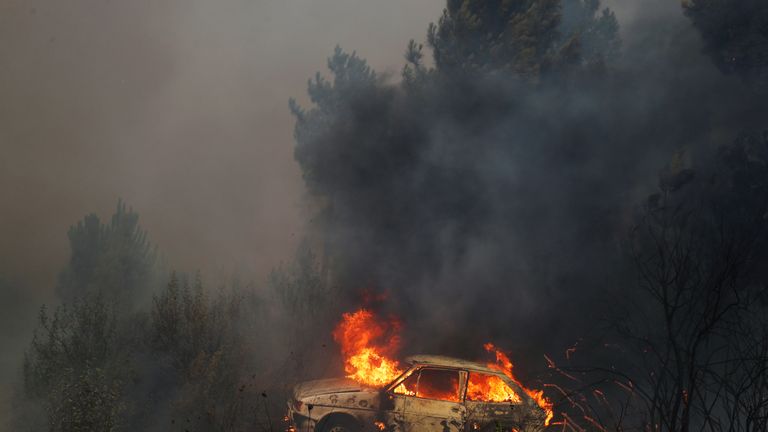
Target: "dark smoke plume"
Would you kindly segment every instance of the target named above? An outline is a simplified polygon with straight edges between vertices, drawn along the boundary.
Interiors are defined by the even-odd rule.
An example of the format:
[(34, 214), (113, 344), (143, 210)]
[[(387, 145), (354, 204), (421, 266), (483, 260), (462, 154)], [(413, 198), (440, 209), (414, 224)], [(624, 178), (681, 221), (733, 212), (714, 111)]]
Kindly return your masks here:
[[(559, 352), (587, 334), (595, 340), (634, 279), (624, 245), (638, 205), (655, 190), (660, 170), (680, 154), (687, 165), (732, 142), (741, 131), (764, 127), (766, 104), (751, 81), (722, 74), (710, 57), (717, 34), (704, 33), (704, 41), (678, 8), (676, 15), (652, 16), (621, 41), (615, 15), (594, 1), (449, 1), (438, 22), (429, 27), (427, 48), (412, 42), (408, 47), (401, 82), (393, 83), (376, 74), (361, 57), (338, 49), (329, 60), (330, 81), (318, 76), (308, 84), (313, 105), (306, 109), (291, 104), (296, 117), (296, 154), (308, 188), (320, 203), (318, 244), (323, 246), (336, 281), (351, 294), (368, 286), (391, 292), (391, 308), (403, 316), (412, 350), (473, 356), (488, 339), (523, 353)], [(521, 360), (541, 364), (541, 357), (520, 354)], [(686, 10), (702, 28), (693, 5)], [(434, 68), (424, 65), (427, 54), (431, 52)]]

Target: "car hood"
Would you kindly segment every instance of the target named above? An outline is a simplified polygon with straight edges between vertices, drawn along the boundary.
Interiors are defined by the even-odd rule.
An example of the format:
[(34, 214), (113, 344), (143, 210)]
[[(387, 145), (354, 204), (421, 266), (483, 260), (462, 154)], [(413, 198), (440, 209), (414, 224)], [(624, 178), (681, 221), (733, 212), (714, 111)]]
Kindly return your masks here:
[(294, 392), (295, 396), (299, 399), (307, 397), (323, 395), (335, 393), (343, 393), (376, 390), (369, 387), (366, 387), (351, 379), (347, 378), (332, 378), (318, 380), (308, 381), (301, 383), (295, 387)]

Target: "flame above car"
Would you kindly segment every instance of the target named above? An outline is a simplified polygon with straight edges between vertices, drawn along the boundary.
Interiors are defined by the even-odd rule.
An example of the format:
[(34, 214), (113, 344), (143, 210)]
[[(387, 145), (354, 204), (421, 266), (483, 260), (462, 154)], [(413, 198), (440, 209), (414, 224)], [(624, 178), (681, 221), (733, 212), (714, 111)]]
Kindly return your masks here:
[(385, 386), (404, 372), (399, 366), (399, 362), (391, 357), (400, 349), (400, 338), (398, 333), (401, 327), (399, 320), (393, 316), (388, 320), (379, 320), (372, 311), (363, 308), (351, 313), (343, 313), (342, 319), (333, 332), (333, 338), (340, 345), (342, 354), (344, 358), (344, 367), (348, 377), (363, 384), (373, 386)]

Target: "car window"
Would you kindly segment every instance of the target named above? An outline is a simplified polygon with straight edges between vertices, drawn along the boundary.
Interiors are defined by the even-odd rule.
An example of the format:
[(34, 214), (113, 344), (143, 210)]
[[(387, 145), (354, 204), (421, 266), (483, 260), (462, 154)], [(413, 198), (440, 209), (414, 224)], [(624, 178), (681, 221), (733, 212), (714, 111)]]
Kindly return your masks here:
[(420, 376), (417, 385), (416, 392), (416, 396), (422, 398), (456, 402), (460, 401), (459, 388), (459, 371), (443, 369), (433, 369), (425, 368), (420, 371)]
[(499, 377), (495, 375), (474, 372), (470, 372), (467, 385), (466, 400), (470, 401), (522, 403), (522, 401), (519, 395), (511, 388)]
[(397, 394), (401, 394), (411, 396), (415, 396), (419, 375), (419, 371), (413, 373), (400, 383), (393, 391), (393, 392)]
[(455, 370), (423, 368), (413, 373), (393, 389), (393, 393), (428, 399), (456, 402), (460, 401), (459, 385), (460, 373)]

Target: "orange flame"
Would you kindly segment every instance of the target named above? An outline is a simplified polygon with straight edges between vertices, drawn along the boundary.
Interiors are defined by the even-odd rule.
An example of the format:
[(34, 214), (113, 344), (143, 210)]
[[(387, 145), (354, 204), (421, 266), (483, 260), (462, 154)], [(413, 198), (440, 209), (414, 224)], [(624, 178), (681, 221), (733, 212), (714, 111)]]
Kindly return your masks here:
[(489, 352), (495, 353), (496, 363), (489, 363), (489, 367), (503, 372), (521, 388), (525, 391), (527, 395), (533, 399), (546, 413), (545, 426), (549, 426), (551, 421), (554, 416), (553, 405), (549, 399), (545, 397), (542, 390), (534, 390), (526, 388), (512, 373), (513, 365), (508, 356), (501, 351), (491, 343), (485, 343), (484, 348)]
[(522, 402), (521, 397), (497, 376), (474, 373), (470, 373), (469, 379), (467, 383), (467, 388), (466, 399), (471, 401), (490, 402), (505, 402), (518, 403)]
[(371, 311), (363, 308), (351, 313), (343, 313), (342, 320), (333, 331), (333, 338), (340, 345), (345, 364), (344, 366), (348, 377), (363, 384), (373, 386), (381, 386), (386, 385), (402, 373), (398, 362), (390, 357), (399, 349), (400, 341), (398, 333), (401, 327), (400, 321), (391, 317), (389, 321), (379, 321)]

